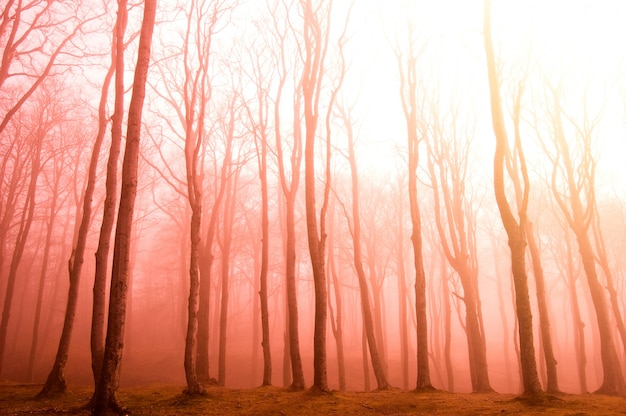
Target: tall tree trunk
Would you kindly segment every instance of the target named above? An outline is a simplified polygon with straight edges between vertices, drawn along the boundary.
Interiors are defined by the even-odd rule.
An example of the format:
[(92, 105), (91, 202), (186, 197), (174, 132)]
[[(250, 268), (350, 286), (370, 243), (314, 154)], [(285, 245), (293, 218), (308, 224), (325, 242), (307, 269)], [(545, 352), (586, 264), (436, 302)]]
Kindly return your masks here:
[[(331, 302), (329, 302), (329, 309), (332, 333), (335, 339), (337, 355), (338, 376), (339, 390), (344, 391), (346, 387), (345, 360), (343, 334), (343, 305), (341, 289), (335, 263), (335, 252), (332, 241), (335, 241), (335, 219), (333, 215), (329, 224), (328, 238), (331, 243), (328, 254), (327, 271), (327, 275), (329, 279), (327, 283), (327, 289), (328, 293), (333, 293), (335, 300), (336, 313)], [(333, 290), (330, 289), (331, 281)]]
[[(351, 172), (352, 190), (352, 223), (351, 232), (353, 241), (354, 257), (354, 265), (357, 273), (363, 320), (370, 354), (371, 363), (377, 383), (378, 390), (383, 390), (389, 387), (383, 368), (379, 354), (378, 347), (374, 333), (374, 326), (370, 301), (370, 296), (364, 269), (361, 246), (361, 233), (359, 199), (359, 187), (358, 174), (355, 154), (354, 149), (354, 141), (351, 122), (348, 115), (344, 112), (342, 112), (344, 123), (347, 131), (348, 147), (348, 152)], [(377, 310), (380, 316), (381, 311)]]
[(235, 196), (236, 188), (237, 176), (236, 172), (233, 179), (231, 176), (232, 172), (229, 171), (226, 193), (226, 199), (224, 204), (223, 225), (223, 236), (221, 246), (221, 296), (220, 307), (219, 330), (218, 367), (218, 384), (224, 387), (226, 379), (226, 348), (228, 315), (229, 293), (230, 255), (232, 243), (232, 231), (234, 219), (234, 213), (236, 200)]
[(574, 332), (574, 348), (576, 355), (576, 364), (578, 376), (580, 392), (582, 394), (588, 393), (586, 369), (587, 360), (585, 346), (585, 324), (582, 319), (576, 287), (576, 283), (577, 277), (574, 269), (573, 252), (569, 236), (566, 228), (565, 233), (564, 232), (567, 251), (566, 275), (571, 307)]
[[(152, 37), (155, 24), (157, 0), (145, 0), (144, 5), (144, 13), (139, 42), (132, 97), (130, 102), (126, 145), (123, 164), (121, 193), (115, 239), (110, 294), (108, 322), (101, 376), (94, 393), (93, 410), (94, 415), (103, 415), (111, 413), (121, 413), (121, 408), (117, 401), (117, 394), (123, 349), (123, 342), (126, 313), (127, 294), (132, 224), (137, 185), (142, 114), (148, 70), (150, 62)], [(124, 0), (120, 4), (125, 7)]]
[(407, 129), (408, 159), (408, 192), (411, 222), (411, 240), (413, 249), (414, 265), (416, 275), (415, 286), (415, 309), (417, 336), (417, 372), (416, 391), (429, 390), (433, 388), (431, 383), (428, 347), (429, 347), (428, 336), (427, 306), (426, 297), (426, 278), (423, 259), (423, 250), (420, 209), (419, 210), (417, 183), (417, 172), (419, 157), (418, 119), (417, 84), (418, 79), (417, 68), (417, 61), (414, 34), (411, 28), (409, 28), (410, 45), (408, 45), (408, 55), (404, 56), (398, 47), (396, 54), (400, 79), (400, 89), (401, 101)]
[[(27, 382), (33, 382), (35, 361), (36, 360), (39, 337), (39, 330), (41, 317), (43, 297), (48, 269), (52, 235), (57, 214), (57, 207), (60, 179), (57, 177), (54, 182), (51, 199), (50, 213), (48, 217), (48, 221), (42, 259), (42, 265), (38, 283), (37, 298), (35, 306), (35, 315), (34, 317), (30, 351), (28, 363), (27, 378)], [(55, 171), (55, 175), (58, 175), (58, 167)]]
[[(523, 203), (518, 207), (519, 215), (519, 223), (515, 219), (505, 193), (504, 162), (508, 147), (507, 134), (503, 117), (498, 74), (497, 75), (491, 31), (491, 7), (490, 0), (484, 0), (484, 45), (486, 54), (489, 83), (493, 129), (496, 137), (496, 148), (494, 158), (494, 187), (496, 200), (504, 227), (507, 233), (511, 256), (512, 268), (515, 291), (515, 299), (516, 309), (519, 325), (519, 337), (524, 395), (533, 395), (541, 392), (541, 387), (538, 376), (533, 340), (532, 315), (525, 264), (526, 239), (525, 234), (526, 213), (529, 187), (521, 148), (517, 149), (522, 159), (521, 168), (523, 172), (525, 185)], [(519, 176), (511, 179), (519, 181)]]
[(272, 384), (272, 367), (270, 343), (269, 312), (268, 297), (269, 298), (267, 276), (268, 278), (269, 254), (269, 207), (267, 177), (267, 136), (263, 134), (261, 145), (261, 152), (259, 170), (261, 185), (262, 207), (261, 219), (262, 237), (261, 268), (259, 277), (260, 285), (259, 295), (260, 299), (261, 309), (262, 344), (263, 354), (263, 375), (262, 386), (268, 386)]
[[(105, 197), (102, 220), (97, 249), (95, 255), (95, 274), (92, 292), (93, 298), (92, 317), (90, 339), (92, 369), (95, 385), (100, 381), (101, 367), (104, 353), (105, 341), (106, 291), (109, 262), (111, 238), (115, 221), (117, 200), (118, 162), (121, 149), (124, 114), (124, 95), (125, 91), (124, 80), (125, 67), (124, 60), (124, 39), (127, 23), (127, 1), (118, 2), (118, 13), (113, 40), (110, 74), (115, 73), (115, 87), (114, 112), (112, 116), (111, 135), (111, 140), (106, 172)], [(99, 117), (105, 117), (106, 96), (105, 91), (109, 91), (107, 84), (101, 99), (101, 112)]]
[(404, 390), (409, 390), (409, 352), (408, 329), (407, 315), (408, 311), (407, 302), (407, 294), (408, 292), (406, 278), (404, 254), (404, 249), (403, 216), (401, 210), (397, 220), (396, 262), (398, 267), (397, 274), (398, 284), (399, 320), (400, 346), (401, 350), (400, 353), (402, 373), (402, 386)]
[[(304, 152), (305, 172), (305, 196), (306, 224), (309, 250), (314, 283), (315, 307), (313, 351), (314, 356), (313, 361), (314, 378), (312, 389), (321, 392), (328, 392), (327, 369), (326, 333), (327, 323), (327, 300), (325, 266), (325, 243), (324, 216), (327, 199), (324, 200), (319, 225), (317, 217), (317, 207), (315, 184), (316, 180), (315, 157), (315, 146), (317, 126), (319, 116), (318, 107), (318, 100), (324, 62), (324, 55), (328, 41), (328, 32), (322, 34), (318, 15), (314, 9), (311, 0), (305, 0), (302, 5), (304, 33), (304, 63), (301, 83), (304, 106), (305, 134), (305, 148)], [(329, 185), (330, 177), (326, 176), (325, 186)]]
[(557, 363), (552, 346), (550, 326), (550, 320), (545, 290), (545, 282), (542, 264), (541, 265), (540, 251), (535, 239), (532, 223), (527, 222), (527, 234), (529, 250), (531, 256), (533, 271), (535, 277), (537, 298), (540, 323), (540, 331), (544, 357), (546, 366), (547, 380), (546, 390), (550, 393), (560, 393), (557, 375)]

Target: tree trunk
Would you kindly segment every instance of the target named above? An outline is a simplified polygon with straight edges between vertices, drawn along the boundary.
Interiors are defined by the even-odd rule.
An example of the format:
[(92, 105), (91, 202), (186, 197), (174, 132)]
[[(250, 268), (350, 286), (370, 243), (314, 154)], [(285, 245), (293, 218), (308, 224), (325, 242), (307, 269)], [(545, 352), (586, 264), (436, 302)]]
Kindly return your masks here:
[(411, 222), (411, 240), (413, 248), (414, 266), (416, 275), (415, 286), (415, 303), (417, 338), (417, 373), (416, 390), (420, 391), (432, 389), (430, 373), (428, 346), (428, 331), (426, 289), (426, 278), (424, 269), (421, 221), (417, 188), (417, 172), (419, 157), (419, 141), (417, 129), (418, 125), (417, 80), (417, 57), (414, 48), (414, 34), (410, 27), (409, 39), (411, 43), (408, 47), (408, 56), (403, 56), (400, 50), (396, 50), (400, 80), (401, 101), (407, 129), (408, 163), (408, 192)]
[[(95, 274), (93, 288), (93, 296), (92, 319), (90, 337), (92, 368), (95, 384), (99, 383), (104, 350), (105, 338), (106, 290), (111, 240), (115, 218), (115, 211), (117, 200), (118, 162), (121, 149), (124, 112), (124, 74), (125, 70), (124, 57), (124, 39), (127, 22), (127, 1), (118, 2), (118, 15), (113, 40), (110, 75), (115, 74), (115, 88), (114, 111), (112, 116), (111, 141), (107, 165), (105, 189), (106, 193), (97, 250), (95, 254)], [(109, 81), (105, 80), (106, 90), (104, 88), (101, 104), (101, 112), (99, 116), (104, 121), (105, 114), (106, 96), (104, 92), (108, 89)]]
[(588, 394), (586, 368), (587, 360), (585, 346), (585, 325), (582, 320), (576, 287), (576, 274), (574, 269), (572, 248), (570, 243), (569, 234), (566, 229), (565, 235), (565, 239), (567, 250), (567, 265), (566, 269), (567, 285), (569, 291), (570, 301), (574, 331), (574, 345), (577, 361), (577, 369), (579, 382), (580, 394)]
[(545, 290), (545, 281), (541, 261), (539, 248), (534, 237), (533, 224), (529, 222), (527, 224), (527, 234), (529, 250), (531, 256), (533, 271), (535, 277), (538, 307), (539, 313), (541, 339), (543, 347), (543, 352), (546, 366), (547, 380), (546, 390), (550, 393), (560, 393), (557, 375), (557, 363), (552, 346), (550, 327), (550, 320)]
[(223, 225), (223, 237), (221, 247), (221, 296), (220, 309), (219, 332), (218, 365), (218, 384), (224, 387), (226, 379), (226, 348), (229, 298), (229, 292), (230, 254), (232, 242), (232, 232), (234, 217), (235, 204), (236, 200), (235, 195), (235, 191), (237, 179), (237, 174), (233, 175), (236, 177), (231, 178), (232, 172), (229, 171), (226, 193), (226, 199), (224, 204)]
[[(535, 358), (535, 353), (533, 341), (532, 316), (528, 287), (528, 281), (525, 268), (525, 256), (526, 242), (524, 230), (526, 218), (526, 210), (528, 185), (525, 177), (525, 195), (523, 204), (519, 208), (519, 225), (512, 212), (505, 192), (504, 169), (504, 162), (508, 144), (507, 134), (503, 117), (498, 78), (491, 35), (491, 9), (490, 0), (484, 0), (484, 39), (489, 83), (493, 129), (496, 137), (496, 148), (494, 158), (494, 187), (496, 199), (502, 221), (508, 237), (508, 242), (511, 252), (512, 271), (515, 289), (516, 310), (519, 324), (519, 337), (524, 395), (533, 395), (541, 392), (541, 386), (539, 381)], [(517, 175), (513, 180), (520, 181)], [(525, 170), (525, 162), (521, 168)]]
[(336, 313), (333, 309), (332, 303), (329, 301), (329, 309), (331, 325), (331, 329), (336, 342), (337, 357), (338, 375), (339, 391), (346, 391), (345, 358), (344, 353), (343, 330), (343, 306), (341, 290), (336, 270), (335, 263), (334, 248), (332, 244), (335, 239), (334, 229), (335, 225), (334, 215), (330, 222), (329, 227), (328, 238), (331, 243), (328, 253), (327, 274), (329, 277), (327, 291), (331, 294), (330, 286), (332, 281), (333, 293), (335, 300)]
[[(60, 179), (56, 176), (54, 183), (51, 198), (50, 214), (49, 214), (43, 253), (41, 271), (39, 277), (37, 296), (31, 341), (30, 353), (29, 356), (27, 374), (27, 381), (33, 383), (35, 360), (36, 360), (39, 337), (39, 331), (41, 316), (43, 297), (49, 260), (52, 235), (57, 214), (57, 206), (59, 186)], [(59, 170), (55, 170), (55, 175), (59, 174)]]
[(269, 207), (267, 177), (267, 136), (263, 134), (261, 145), (261, 155), (260, 159), (259, 172), (261, 183), (262, 209), (261, 217), (262, 239), (261, 267), (259, 279), (260, 283), (260, 288), (259, 293), (261, 308), (262, 345), (263, 353), (263, 375), (262, 386), (268, 386), (272, 384), (272, 368), (270, 342), (269, 313), (268, 296), (268, 285), (267, 281), (269, 261)]
[[(323, 71), (325, 46), (328, 41), (328, 31), (322, 33), (318, 14), (319, 10), (314, 11), (311, 0), (307, 0), (303, 3), (304, 49), (304, 63), (301, 83), (304, 106), (305, 134), (305, 148), (304, 152), (305, 172), (305, 196), (306, 224), (309, 250), (314, 284), (315, 308), (313, 351), (314, 355), (313, 362), (314, 377), (312, 389), (321, 392), (328, 392), (327, 369), (326, 333), (327, 323), (327, 300), (325, 266), (325, 243), (324, 216), (328, 198), (324, 199), (322, 210), (320, 214), (320, 224), (318, 224), (315, 184), (316, 180), (315, 157), (315, 146), (317, 125), (319, 116), (318, 107), (319, 92)], [(330, 177), (326, 175), (325, 186), (329, 185)]]
[(399, 322), (401, 366), (402, 370), (402, 389), (409, 390), (409, 352), (408, 329), (407, 315), (408, 311), (407, 302), (407, 295), (408, 291), (407, 286), (404, 259), (404, 244), (403, 222), (402, 224), (403, 215), (398, 215), (397, 230), (397, 245), (396, 250), (398, 282)]
[[(101, 376), (94, 393), (93, 410), (94, 415), (103, 415), (111, 413), (121, 413), (121, 408), (117, 401), (117, 394), (123, 349), (123, 341), (126, 312), (127, 290), (129, 271), (130, 241), (138, 175), (138, 162), (143, 104), (145, 96), (145, 89), (150, 61), (152, 37), (155, 22), (156, 0), (146, 0), (144, 4), (144, 14), (141, 30), (132, 96), (129, 107), (127, 138), (122, 171), (122, 185), (115, 238), (107, 331)], [(125, 7), (123, 0), (120, 6)]]

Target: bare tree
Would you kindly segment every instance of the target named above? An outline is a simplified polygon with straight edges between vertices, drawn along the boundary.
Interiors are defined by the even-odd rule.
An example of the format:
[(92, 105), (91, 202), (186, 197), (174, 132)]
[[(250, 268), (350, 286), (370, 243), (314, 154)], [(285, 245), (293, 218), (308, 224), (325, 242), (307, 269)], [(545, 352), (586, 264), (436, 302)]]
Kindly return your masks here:
[[(25, 159), (13, 166), (17, 167), (24, 163), (14, 174), (18, 175), (10, 186), (9, 192), (15, 194), (7, 199), (4, 215), (11, 215), (15, 212), (19, 219), (13, 226), (17, 227), (6, 284), (2, 314), (0, 321), (0, 374), (2, 370), (7, 341), (7, 337), (19, 267), (25, 251), (34, 219), (37, 202), (36, 198), (40, 190), (38, 183), (44, 165), (54, 155), (50, 152), (44, 152), (44, 144), (57, 126), (67, 118), (68, 109), (54, 100), (55, 94), (59, 93), (59, 83), (49, 83), (50, 88), (42, 89), (32, 107), (28, 109), (28, 123), (25, 127), (20, 127), (17, 131), (21, 133), (15, 140), (24, 140), (27, 144), (16, 157)], [(24, 179), (29, 178), (24, 183), (25, 189), (21, 211), (18, 211), (19, 207), (17, 188), (21, 169), (23, 169)], [(5, 218), (8, 227), (13, 218)]]
[[(353, 242), (354, 264), (358, 279), (361, 299), (361, 307), (365, 332), (373, 370), (376, 378), (378, 390), (383, 390), (388, 388), (389, 384), (385, 375), (374, 332), (374, 326), (370, 301), (370, 296), (363, 261), (363, 257), (361, 245), (361, 225), (359, 201), (359, 188), (358, 171), (354, 146), (355, 141), (351, 117), (349, 111), (340, 106), (339, 110), (346, 132), (348, 143), (348, 157), (350, 165), (352, 186), (352, 222), (349, 227)], [(350, 217), (347, 214), (348, 222)], [(380, 316), (380, 309), (378, 312)]]
[[(256, 152), (261, 190), (261, 261), (259, 279), (259, 294), (261, 314), (261, 322), (263, 361), (263, 373), (262, 386), (268, 386), (272, 384), (272, 368), (270, 342), (268, 293), (268, 285), (267, 281), (269, 262), (269, 198), (267, 174), (268, 168), (267, 157), (268, 153), (269, 137), (270, 84), (271, 80), (267, 72), (269, 68), (262, 54), (258, 53), (254, 56), (251, 54), (252, 75), (256, 88), (256, 116), (250, 107), (246, 106), (252, 125), (252, 129), (255, 139)], [(272, 60), (273, 56), (269, 56), (269, 63), (276, 64)], [(255, 50), (252, 46), (249, 50)]]
[[(325, 227), (331, 180), (330, 158), (331, 152), (330, 116), (335, 98), (342, 83), (345, 72), (345, 64), (341, 68), (337, 83), (332, 90), (327, 106), (326, 127), (326, 163), (323, 199), (319, 215), (319, 224), (317, 216), (315, 184), (316, 180), (315, 157), (315, 144), (320, 110), (319, 106), (325, 71), (325, 63), (330, 37), (330, 26), (332, 10), (332, 0), (324, 7), (324, 3), (314, 5), (312, 0), (300, 0), (300, 6), (302, 7), (304, 48), (302, 52), (304, 60), (302, 71), (301, 85), (304, 108), (305, 134), (305, 198), (307, 235), (313, 273), (315, 292), (314, 365), (314, 379), (312, 389), (322, 392), (329, 391), (327, 376), (326, 343), (327, 311), (328, 305), (326, 282), (325, 256), (326, 232)], [(345, 33), (349, 16), (348, 12), (343, 32), (338, 41), (340, 59), (343, 60), (342, 48), (345, 41)]]
[[(122, 413), (117, 397), (123, 348), (123, 341), (126, 315), (128, 280), (130, 272), (129, 266), (133, 215), (137, 185), (139, 148), (141, 132), (142, 113), (145, 96), (145, 90), (151, 54), (152, 36), (154, 30), (157, 0), (145, 0), (144, 11), (139, 43), (132, 97), (129, 105), (126, 144), (122, 170), (122, 185), (115, 238), (106, 340), (100, 381), (96, 385), (93, 403), (93, 415), (103, 415), (113, 413)], [(126, 7), (125, 0), (120, 0), (119, 7)]]
[(412, 228), (411, 239), (413, 246), (414, 265), (416, 274), (415, 289), (416, 302), (417, 344), (417, 375), (416, 390), (429, 390), (433, 388), (431, 383), (428, 350), (428, 329), (426, 299), (426, 278), (424, 268), (421, 217), (418, 200), (417, 173), (419, 158), (419, 144), (420, 140), (418, 128), (419, 106), (417, 96), (419, 92), (417, 67), (419, 55), (423, 49), (418, 47), (414, 26), (408, 25), (408, 42), (405, 54), (399, 44), (395, 46), (395, 52), (400, 79), (400, 96), (407, 129), (408, 155), (408, 188), (411, 222)]
[(484, 47), (486, 53), (493, 129), (496, 139), (496, 147), (494, 159), (494, 187), (496, 200), (502, 221), (508, 237), (508, 242), (511, 252), (512, 269), (515, 289), (515, 297), (516, 309), (519, 325), (519, 338), (521, 358), (521, 364), (524, 394), (533, 395), (541, 392), (541, 387), (538, 376), (533, 340), (532, 317), (525, 261), (526, 239), (526, 215), (528, 202), (529, 184), (525, 160), (520, 140), (516, 140), (515, 145), (520, 164), (522, 179), (517, 172), (514, 178), (509, 175), (511, 180), (524, 182), (522, 203), (517, 207), (519, 218), (515, 218), (505, 192), (505, 179), (504, 172), (506, 155), (508, 151), (508, 140), (503, 113), (500, 92), (500, 81), (496, 64), (491, 29), (491, 0), (484, 0)]
[[(282, 95), (288, 79), (288, 73), (291, 69), (288, 62), (287, 37), (288, 29), (283, 29), (280, 25), (278, 6), (274, 5), (272, 12), (274, 27), (274, 34), (279, 45), (280, 53), (278, 60), (278, 83), (274, 101), (274, 124), (280, 186), (285, 199), (285, 271), (287, 315), (287, 330), (285, 334), (285, 345), (289, 350), (291, 373), (291, 388), (297, 390), (305, 388), (299, 342), (297, 294), (296, 285), (296, 248), (295, 207), (296, 197), (300, 181), (302, 154), (302, 139), (300, 123), (301, 115), (301, 100), (299, 95), (294, 94), (293, 107), (293, 120), (294, 126), (291, 153), (289, 159), (290, 163), (287, 167), (284, 159), (282, 126), (281, 121), (281, 113)], [(286, 13), (290, 13), (287, 8)]]
[[(594, 307), (600, 338), (603, 375), (602, 384), (596, 392), (606, 394), (620, 395), (626, 393), (626, 385), (621, 369), (614, 340), (612, 327), (603, 287), (600, 283), (596, 267), (596, 252), (592, 243), (593, 222), (597, 215), (596, 209), (595, 180), (596, 161), (592, 152), (593, 138), (602, 114), (590, 117), (587, 107), (583, 108), (582, 121), (578, 122), (575, 118), (567, 114), (563, 106), (564, 96), (560, 86), (548, 85), (548, 114), (552, 132), (552, 149), (548, 149), (547, 140), (541, 140), (553, 166), (551, 178), (551, 187), (554, 198), (575, 236)], [(567, 139), (565, 122), (574, 130), (576, 149), (571, 147)]]
[(3, 41), (0, 62), (0, 91), (5, 91), (7, 85), (12, 83), (20, 86), (20, 90), (11, 103), (8, 110), (0, 119), (0, 134), (4, 131), (11, 119), (53, 71), (58, 58), (72, 45), (72, 41), (80, 34), (84, 26), (101, 16), (85, 16), (82, 12), (90, 7), (82, 7), (82, 2), (56, 2), (44, 0), (7, 0), (0, 13), (0, 37)]
[(458, 104), (452, 103), (448, 112), (444, 115), (439, 115), (438, 103), (433, 102), (430, 109), (434, 112), (430, 130), (431, 140), (427, 141), (428, 151), (428, 166), (434, 197), (435, 223), (445, 257), (459, 277), (463, 290), (462, 300), (465, 307), (465, 329), (468, 347), (471, 382), (473, 392), (491, 392), (487, 364), (487, 353), (478, 285), (478, 264), (476, 246), (475, 212), (471, 204), (471, 196), (465, 187), (469, 160), (469, 151), (472, 145), (471, 127), (467, 127), (465, 132), (460, 125)]

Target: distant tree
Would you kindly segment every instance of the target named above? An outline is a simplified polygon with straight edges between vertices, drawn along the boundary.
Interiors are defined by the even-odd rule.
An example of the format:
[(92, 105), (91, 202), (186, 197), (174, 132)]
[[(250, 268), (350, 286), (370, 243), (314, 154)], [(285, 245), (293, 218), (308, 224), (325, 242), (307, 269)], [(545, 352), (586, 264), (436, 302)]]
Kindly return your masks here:
[(431, 383), (428, 347), (428, 328), (426, 300), (426, 277), (424, 269), (423, 249), (421, 217), (418, 199), (417, 173), (419, 158), (419, 146), (420, 140), (418, 128), (419, 107), (418, 102), (418, 74), (417, 69), (418, 59), (422, 50), (417, 43), (415, 28), (409, 24), (408, 31), (408, 45), (404, 46), (404, 51), (398, 43), (395, 48), (395, 52), (400, 79), (400, 96), (407, 129), (408, 157), (408, 175), (407, 182), (412, 230), (411, 239), (413, 246), (414, 265), (416, 274), (415, 289), (416, 302), (417, 344), (417, 375), (416, 390), (429, 390), (433, 388)]
[(272, 367), (270, 343), (268, 288), (269, 249), (270, 245), (269, 236), (269, 203), (268, 180), (268, 165), (267, 161), (269, 141), (270, 93), (271, 80), (267, 63), (275, 64), (273, 55), (265, 56), (252, 45), (250, 51), (257, 50), (254, 54), (250, 52), (252, 71), (251, 77), (256, 87), (256, 93), (254, 98), (256, 103), (256, 112), (247, 105), (248, 116), (252, 125), (252, 132), (254, 136), (261, 191), (261, 261), (259, 279), (259, 295), (261, 314), (261, 322), (263, 361), (263, 373), (262, 386), (268, 386), (272, 384)]
[[(154, 31), (157, 0), (145, 0), (144, 11), (139, 43), (132, 96), (129, 106), (128, 126), (126, 138), (126, 145), (122, 170), (122, 184), (115, 238), (106, 340), (102, 368), (101, 377), (95, 389), (92, 411), (94, 415), (121, 414), (122, 410), (117, 400), (121, 364), (123, 349), (123, 342), (126, 314), (131, 237), (138, 173), (138, 160), (143, 106), (145, 97), (145, 89), (151, 54), (152, 35)], [(119, 7), (126, 7), (125, 0), (120, 0)]]
[(528, 203), (529, 183), (526, 165), (520, 139), (515, 141), (516, 154), (519, 159), (522, 179), (517, 172), (514, 177), (509, 176), (512, 181), (524, 181), (522, 203), (517, 207), (519, 218), (515, 218), (505, 192), (505, 161), (509, 143), (503, 113), (500, 92), (500, 80), (495, 59), (491, 28), (491, 0), (484, 0), (484, 46), (486, 54), (493, 128), (496, 139), (496, 146), (494, 160), (494, 187), (496, 200), (502, 221), (508, 237), (508, 242), (511, 252), (512, 269), (515, 291), (516, 310), (519, 324), (519, 338), (521, 358), (521, 364), (524, 394), (533, 395), (541, 392), (541, 385), (538, 377), (533, 340), (532, 316), (525, 262), (527, 207)]
[(327, 273), (328, 278), (327, 283), (327, 291), (334, 297), (335, 303), (334, 308), (331, 301), (329, 301), (329, 310), (331, 325), (331, 330), (336, 341), (337, 361), (337, 365), (339, 389), (342, 391), (346, 389), (346, 373), (344, 345), (343, 316), (343, 296), (340, 283), (340, 278), (337, 271), (336, 257), (335, 252), (337, 249), (339, 239), (336, 235), (337, 222), (334, 204), (330, 206), (328, 229), (328, 237), (329, 245), (328, 250)]
[[(73, 243), (71, 258), (68, 263), (70, 286), (68, 290), (68, 296), (63, 327), (54, 363), (44, 386), (38, 396), (43, 396), (65, 392), (66, 386), (64, 375), (64, 369), (68, 358), (69, 348), (76, 312), (78, 297), (78, 292), (88, 233), (92, 218), (94, 192), (96, 187), (96, 179), (97, 169), (100, 152), (106, 133), (106, 128), (109, 123), (106, 107), (109, 87), (115, 71), (115, 58), (116, 49), (114, 45), (111, 50), (112, 58), (111, 63), (104, 77), (98, 108), (98, 126), (87, 172), (87, 180), (84, 193), (82, 207), (82, 213), (77, 212), (77, 219), (80, 214), (80, 221), (74, 225), (77, 229), (75, 233), (76, 239)], [(96, 381), (99, 373), (94, 366), (96, 362), (100, 365), (101, 359), (101, 354), (98, 360), (92, 360), (92, 368), (94, 372), (94, 381)]]
[(460, 123), (458, 103), (451, 103), (449, 112), (439, 115), (438, 102), (432, 102), (431, 107), (434, 114), (427, 143), (428, 153), (428, 168), (433, 189), (436, 226), (446, 260), (459, 276), (463, 290), (462, 300), (465, 307), (465, 329), (468, 347), (471, 384), (473, 392), (487, 392), (492, 390), (489, 380), (486, 345), (478, 284), (478, 265), (476, 241), (476, 218), (470, 195), (466, 187), (470, 151), (472, 144), (471, 130), (465, 133)]
[[(374, 331), (374, 325), (370, 301), (370, 295), (365, 273), (361, 243), (361, 225), (359, 201), (359, 183), (357, 162), (355, 152), (355, 140), (351, 117), (348, 110), (339, 105), (339, 111), (346, 130), (346, 134), (348, 142), (348, 157), (351, 171), (352, 199), (352, 222), (349, 227), (353, 242), (354, 264), (359, 284), (359, 289), (364, 327), (373, 371), (376, 378), (378, 390), (383, 390), (388, 388), (389, 384), (385, 375)], [(347, 219), (351, 218), (347, 215)]]
[[(575, 236), (589, 288), (599, 330), (603, 373), (602, 383), (596, 393), (619, 395), (626, 394), (626, 386), (613, 336), (613, 331), (608, 307), (603, 288), (598, 276), (596, 265), (597, 251), (592, 243), (593, 235), (593, 223), (597, 215), (596, 206), (595, 183), (596, 161), (592, 152), (593, 138), (602, 114), (590, 115), (585, 102), (580, 122), (567, 113), (563, 103), (565, 99), (561, 86), (550, 85), (548, 81), (547, 89), (548, 117), (552, 131), (550, 144), (544, 138), (542, 141), (553, 167), (551, 178), (552, 193), (558, 206)], [(569, 144), (565, 123), (568, 123), (575, 138)]]
[[(18, 228), (14, 241), (4, 295), (4, 300), (0, 322), (0, 374), (2, 373), (7, 337), (19, 267), (26, 247), (35, 214), (36, 198), (39, 190), (38, 181), (47, 157), (42, 150), (44, 141), (53, 129), (65, 116), (55, 111), (56, 103), (53, 99), (54, 93), (40, 95), (40, 100), (30, 109), (28, 122), (23, 131), (21, 126), (17, 131), (21, 133), (13, 140), (22, 140), (28, 144), (16, 157), (25, 158), (16, 164), (24, 163), (24, 173), (28, 172), (25, 192), (23, 196), (23, 203), (20, 211), (18, 206), (6, 207), (4, 215), (14, 212), (19, 213), (18, 222), (12, 225)], [(16, 204), (18, 199), (10, 198), (11, 203)]]

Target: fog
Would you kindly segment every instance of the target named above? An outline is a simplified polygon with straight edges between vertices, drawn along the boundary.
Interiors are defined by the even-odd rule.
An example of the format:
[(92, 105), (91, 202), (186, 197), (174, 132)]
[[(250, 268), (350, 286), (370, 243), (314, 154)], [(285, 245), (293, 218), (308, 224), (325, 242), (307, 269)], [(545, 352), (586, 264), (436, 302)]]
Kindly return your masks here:
[[(305, 387), (316, 385), (316, 320), (323, 291), (327, 387), (357, 391), (377, 389), (376, 354), (389, 385), (414, 390), (418, 376), (419, 299), (416, 305), (415, 229), (420, 234), (425, 286), (416, 290), (425, 296), (427, 355), (432, 387), (455, 392), (480, 391), (480, 377), (497, 393), (523, 392), (517, 294), (513, 278), (510, 242), (494, 192), (494, 156), (496, 140), (485, 49), (482, 1), (466, 1), (334, 1), (268, 2), (237, 1), (177, 2), (158, 2), (143, 109), (134, 207), (129, 242), (120, 385), (190, 384), (186, 345), (200, 364), (203, 329), (208, 336), (208, 377), (200, 382), (242, 389), (261, 385), (271, 363), (270, 384), (287, 387), (294, 383), (293, 315), (288, 314), (296, 299), (298, 347)], [(566, 1), (528, 2), (495, 1), (491, 10), (492, 34), (507, 143), (503, 189), (523, 237), (535, 363), (542, 389), (549, 389), (543, 316), (548, 325), (559, 390), (575, 394), (602, 390), (625, 395), (626, 358), (624, 253), (626, 229), (626, 85), (623, 46), (626, 5), (615, 2)], [(72, 5), (32, 0), (6, 3), (0, 24), (3, 57), (0, 75), (0, 297), (3, 307), (0, 340), (0, 379), (44, 384), (54, 364), (65, 320), (81, 222), (85, 222), (84, 263), (78, 269), (76, 315), (63, 371), (68, 384), (93, 385), (91, 338), (96, 258), (105, 208), (107, 167), (117, 117), (121, 131), (115, 209), (125, 182), (122, 161), (131, 132), (127, 118), (136, 77), (144, 5), (129, 6), (122, 73), (113, 77), (98, 113), (105, 76), (111, 64), (117, 3), (85, 0)], [(90, 218), (84, 219), (89, 167), (99, 127), (104, 138), (95, 169)], [(114, 225), (105, 272), (111, 279), (116, 233)], [(267, 351), (263, 350), (262, 302), (267, 301)], [(613, 389), (607, 385), (607, 366), (613, 362)], [(410, 189), (413, 156), (416, 196)], [(419, 206), (420, 225), (416, 228), (413, 206)], [(290, 269), (295, 297), (289, 300)], [(486, 359), (486, 375), (480, 376), (481, 359)], [(606, 358), (610, 347), (616, 361)]]

